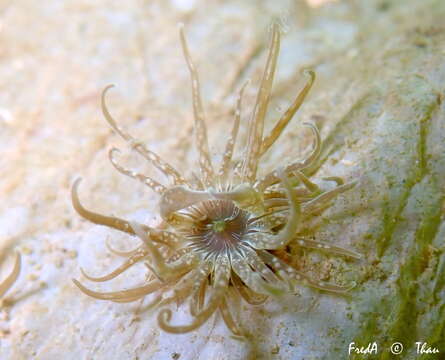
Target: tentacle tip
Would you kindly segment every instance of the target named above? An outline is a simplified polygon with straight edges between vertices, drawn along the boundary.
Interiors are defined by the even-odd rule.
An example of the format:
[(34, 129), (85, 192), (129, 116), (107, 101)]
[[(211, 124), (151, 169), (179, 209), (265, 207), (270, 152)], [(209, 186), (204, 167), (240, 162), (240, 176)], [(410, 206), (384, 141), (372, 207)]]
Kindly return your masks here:
[(171, 320), (172, 316), (172, 311), (169, 309), (161, 309), (158, 314), (158, 322), (161, 327), (165, 322), (169, 322)]
[(80, 271), (82, 275), (88, 279), (92, 278), (85, 272), (85, 270), (81, 267), (80, 267)]
[(356, 187), (356, 186), (361, 182), (357, 179), (344, 184), (343, 186), (348, 190)]
[(309, 122), (303, 122), (302, 125), (308, 127), (309, 127), (315, 131), (319, 131), (318, 130), (317, 126), (313, 123)]
[(107, 93), (111, 88), (115, 87), (115, 84), (107, 84), (102, 91), (101, 96), (102, 107), (106, 110), (105, 98)]
[(157, 279), (162, 283), (166, 283), (166, 281), (165, 276), (161, 276), (157, 270), (147, 262), (146, 261), (145, 265), (149, 270), (156, 278)]
[(71, 187), (71, 198), (74, 209), (79, 213), (80, 203), (78, 195), (78, 188), (82, 179), (83, 178), (79, 177), (75, 179)]
[(116, 85), (112, 83), (107, 85), (106, 85), (102, 92), (103, 95), (110, 89), (116, 86)]
[(282, 296), (287, 292), (283, 289), (270, 285), (266, 283), (263, 286), (264, 291), (269, 295), (277, 297)]
[(274, 19), (276, 20), (273, 20), (270, 26), (271, 29), (273, 33), (280, 30), (280, 24), (278, 19)]
[(241, 331), (237, 333), (233, 333), (229, 336), (234, 340), (239, 341), (247, 341), (247, 333)]
[(79, 281), (73, 278), (72, 277), (72, 282), (76, 285), (79, 290), (86, 295), (90, 296), (95, 297), (92, 293), (89, 292), (92, 291), (82, 285)]
[(108, 154), (110, 159), (114, 159), (116, 154), (120, 154), (121, 152), (121, 150), (115, 147), (113, 147), (109, 149)]
[(79, 177), (75, 178), (75, 179), (72, 184), (72, 189), (73, 191), (76, 190), (82, 180), (82, 177)]
[(311, 78), (311, 81), (314, 81), (316, 75), (314, 70), (309, 68), (303, 68), (302, 71), (301, 71), (303, 75), (308, 76)]
[(72, 282), (77, 286), (80, 291), (89, 296), (96, 297), (91, 293), (91, 290), (90, 290), (84, 286), (77, 280), (73, 278), (72, 277)]
[(277, 177), (281, 180), (282, 184), (283, 182), (284, 187), (291, 191), (293, 191), (291, 185), (289, 178), (289, 177), (286, 172), (284, 167), (281, 167), (276, 170)]

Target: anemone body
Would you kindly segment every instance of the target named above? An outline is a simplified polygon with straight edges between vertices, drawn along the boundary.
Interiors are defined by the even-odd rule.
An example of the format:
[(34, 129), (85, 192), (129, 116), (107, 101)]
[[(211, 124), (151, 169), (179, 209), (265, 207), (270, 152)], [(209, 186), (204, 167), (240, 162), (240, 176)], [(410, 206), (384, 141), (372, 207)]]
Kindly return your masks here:
[[(233, 160), (234, 149), (240, 124), (242, 95), (245, 85), (241, 88), (238, 96), (233, 127), (226, 144), (221, 162), (216, 170), (209, 153), (204, 113), (200, 93), (198, 75), (189, 53), (182, 28), (180, 36), (186, 62), (191, 74), (196, 144), (198, 150), (200, 173), (197, 180), (189, 181), (170, 165), (135, 139), (116, 123), (106, 106), (105, 96), (110, 86), (102, 93), (102, 110), (109, 124), (133, 149), (159, 169), (167, 177), (167, 186), (145, 175), (123, 168), (116, 160), (117, 149), (110, 149), (110, 161), (119, 172), (141, 181), (160, 195), (159, 208), (163, 222), (159, 228), (152, 228), (145, 225), (95, 213), (84, 208), (80, 203), (77, 192), (80, 179), (74, 183), (72, 191), (73, 206), (80, 215), (94, 223), (104, 225), (138, 237), (142, 243), (133, 251), (125, 253), (112, 251), (128, 259), (118, 268), (103, 277), (94, 277), (84, 274), (89, 280), (97, 282), (111, 280), (139, 261), (144, 261), (153, 274), (144, 286), (120, 291), (104, 293), (90, 290), (74, 279), (75, 284), (86, 294), (98, 299), (125, 302), (135, 301), (156, 292), (156, 304), (159, 308), (158, 323), (163, 330), (173, 333), (182, 333), (194, 330), (207, 321), (216, 311), (220, 311), (224, 321), (234, 335), (243, 336), (243, 331), (231, 313), (233, 296), (239, 296), (251, 305), (259, 305), (269, 297), (285, 292), (293, 292), (296, 285), (301, 284), (327, 291), (341, 293), (347, 292), (351, 287), (316, 281), (293, 267), (286, 249), (289, 243), (354, 258), (360, 258), (360, 254), (350, 250), (297, 236), (303, 218), (327, 207), (337, 195), (352, 188), (354, 183), (345, 183), (339, 178), (333, 178), (337, 186), (329, 191), (323, 191), (306, 176), (305, 170), (317, 163), (321, 147), (320, 135), (315, 125), (307, 124), (315, 137), (312, 149), (306, 158), (279, 167), (262, 177), (257, 176), (261, 157), (276, 141), (303, 102), (316, 77), (312, 71), (305, 72), (309, 77), (307, 83), (267, 136), (263, 136), (263, 131), (280, 44), (279, 26), (274, 24), (268, 56), (253, 112), (247, 126), (247, 141), (240, 161)], [(186, 301), (190, 304), (191, 323), (180, 325), (171, 324), (173, 314), (168, 305), (172, 303), (180, 304)], [(173, 295), (166, 297), (168, 290), (173, 290)]]

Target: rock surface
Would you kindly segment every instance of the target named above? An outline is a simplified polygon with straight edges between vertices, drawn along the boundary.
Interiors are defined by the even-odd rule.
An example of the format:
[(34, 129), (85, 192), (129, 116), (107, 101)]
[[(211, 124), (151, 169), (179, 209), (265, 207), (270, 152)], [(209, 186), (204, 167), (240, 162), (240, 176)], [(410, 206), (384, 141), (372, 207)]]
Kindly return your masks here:
[[(3, 260), (0, 280), (11, 270), (13, 247), (20, 250), (24, 259), (21, 276), (4, 300), (0, 313), (0, 359), (346, 359), (350, 341), (362, 346), (377, 341), (381, 359), (391, 358), (389, 347), (396, 341), (403, 343), (405, 359), (426, 358), (417, 356), (415, 341), (425, 341), (445, 354), (445, 244), (444, 205), (445, 75), (445, 2), (438, 0), (333, 1), (314, 7), (298, 2), (173, 0), (167, 1), (36, 1), (6, 2), (0, 9), (0, 170), (0, 249)], [(112, 82), (118, 86), (110, 94), (109, 106), (120, 123), (188, 176), (195, 168), (189, 76), (180, 48), (177, 23), (184, 22), (191, 51), (201, 77), (212, 152), (218, 155), (232, 120), (236, 92), (248, 77), (253, 80), (246, 91), (244, 110), (246, 120), (252, 108), (268, 42), (268, 30), (273, 19), (281, 24), (283, 35), (277, 73), (267, 126), (271, 126), (304, 83), (299, 70), (308, 66), (318, 73), (315, 87), (292, 123), (261, 164), (265, 172), (275, 164), (300, 156), (310, 142), (302, 121), (315, 121), (320, 128), (324, 142), (322, 165), (315, 176), (340, 176), (361, 181), (355, 189), (341, 196), (329, 210), (306, 225), (308, 235), (358, 250), (366, 256), (360, 264), (312, 252), (300, 253), (302, 261), (328, 279), (357, 281), (357, 286), (348, 297), (333, 296), (302, 287), (297, 294), (273, 300), (258, 308), (243, 306), (242, 323), (251, 335), (245, 342), (233, 339), (218, 316), (191, 334), (171, 335), (158, 330), (155, 313), (146, 308), (147, 303), (119, 304), (98, 301), (81, 294), (70, 278), (82, 279), (80, 267), (95, 275), (105, 273), (120, 262), (105, 246), (108, 237), (114, 246), (126, 250), (135, 245), (135, 240), (82, 220), (71, 207), (69, 188), (76, 176), (84, 177), (79, 194), (88, 209), (153, 224), (157, 221), (157, 197), (150, 190), (116, 172), (108, 161), (107, 150), (115, 145), (123, 150), (122, 162), (160, 179), (158, 174), (128, 150), (107, 125), (100, 111), (99, 96), (104, 86)], [(109, 283), (95, 287), (109, 291), (143, 283), (146, 270), (142, 264)], [(175, 319), (181, 322), (181, 307)]]

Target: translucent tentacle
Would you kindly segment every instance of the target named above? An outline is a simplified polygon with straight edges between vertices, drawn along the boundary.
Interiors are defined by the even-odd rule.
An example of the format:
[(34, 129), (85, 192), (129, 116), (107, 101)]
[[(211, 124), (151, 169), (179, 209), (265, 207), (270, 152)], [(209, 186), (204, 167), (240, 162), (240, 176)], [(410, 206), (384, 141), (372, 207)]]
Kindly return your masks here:
[(259, 251), (258, 254), (262, 259), (278, 273), (278, 275), (290, 283), (294, 281), (300, 282), (304, 285), (319, 289), (320, 290), (332, 292), (337, 293), (346, 293), (350, 290), (356, 285), (355, 282), (352, 283), (348, 286), (343, 286), (332, 284), (322, 281), (315, 281), (305, 274), (301, 272), (296, 270), (292, 267), (277, 257), (266, 251)]
[(289, 201), (286, 199), (269, 199), (264, 201), (264, 205), (265, 209), (269, 209), (279, 207), (288, 207), (289, 205)]
[[(286, 198), (286, 194), (283, 190), (277, 189), (272, 191), (268, 191), (263, 194), (265, 200), (266, 199), (284, 199)], [(301, 200), (309, 197), (310, 193), (306, 188), (294, 188), (294, 190), (298, 198)], [(299, 184), (294, 184), (293, 180), (290, 182), (294, 185), (292, 186), (296, 186)], [(289, 174), (289, 178), (291, 174)], [(291, 177), (290, 180), (292, 180)]]
[[(81, 205), (78, 195), (78, 187), (82, 178), (77, 178), (73, 184), (71, 193), (72, 197), (72, 203), (74, 208), (80, 216), (96, 224), (107, 226), (134, 236), (135, 234), (134, 230), (128, 221), (115, 217), (102, 215), (88, 210)], [(174, 233), (166, 231), (160, 231), (142, 224), (139, 225), (143, 232), (150, 235), (153, 241), (170, 247), (174, 246), (180, 242), (180, 240)], [(121, 253), (125, 256), (127, 256), (127, 252), (120, 252), (115, 250), (111, 250), (118, 254)]]
[(194, 191), (182, 186), (173, 187), (165, 191), (162, 196), (160, 202), (160, 212), (163, 219), (169, 219), (172, 214), (177, 211), (188, 207), (200, 202), (217, 199), (222, 200), (232, 200), (242, 207), (251, 206), (260, 202), (261, 202), (261, 195), (252, 187), (246, 184), (241, 184), (234, 188), (233, 190), (225, 192), (218, 192), (211, 189), (207, 191)]
[[(144, 306), (144, 311), (148, 309), (152, 308), (158, 305), (162, 299), (162, 295), (158, 295), (147, 305)], [(141, 299), (141, 297), (137, 297), (133, 298), (129, 298), (124, 300), (112, 300), (112, 302), (119, 303), (127, 303), (136, 301)]]
[(207, 286), (208, 280), (206, 279), (202, 281), (198, 291), (196, 295), (192, 298), (192, 300), (190, 304), (190, 313), (194, 316), (195, 316), (202, 311), (205, 301), (205, 297)]
[(261, 277), (268, 283), (271, 290), (275, 292), (282, 292), (287, 290), (281, 283), (279, 278), (266, 266), (261, 258), (257, 254), (253, 249), (247, 247), (243, 247), (242, 252), (244, 253), (244, 257), (247, 264), (260, 274)]
[(242, 171), (242, 180), (250, 183), (254, 182), (256, 175), (258, 163), (261, 153), (263, 137), (264, 118), (265, 118), (270, 98), (270, 96), (275, 69), (280, 46), (280, 33), (278, 24), (274, 22), (272, 29), (272, 38), (268, 56), (265, 68), (259, 89), (255, 106), (249, 123), (247, 144)]
[(184, 34), (183, 25), (180, 28), (180, 37), (185, 59), (190, 72), (192, 83), (192, 90), (193, 106), (195, 122), (195, 129), (196, 143), (199, 154), (199, 161), (202, 179), (206, 187), (212, 187), (214, 180), (214, 171), (211, 162), (207, 136), (207, 129), (206, 129), (204, 112), (201, 99), (199, 79), (195, 66), (192, 61)]
[(333, 199), (340, 194), (348, 190), (353, 188), (357, 183), (357, 181), (354, 181), (341, 185), (329, 191), (323, 193), (318, 196), (312, 200), (306, 202), (303, 206), (303, 212), (306, 214), (310, 214), (318, 210), (320, 206), (321, 206)]
[(133, 298), (130, 298), (122, 300), (109, 300), (115, 303), (120, 303), (120, 304), (133, 302), (137, 301), (141, 299), (141, 297), (137, 297)]
[(241, 109), (242, 97), (244, 90), (248, 83), (248, 81), (246, 81), (240, 90), (237, 100), (237, 104), (235, 112), (235, 119), (231, 133), (226, 144), (225, 150), (223, 154), (223, 159), (218, 173), (218, 177), (224, 181), (226, 180), (229, 171), (233, 153), (235, 143), (237, 138), (239, 127), (241, 115)]
[(115, 154), (120, 152), (120, 150), (116, 148), (112, 148), (109, 152), (109, 157), (110, 161), (115, 168), (121, 173), (125, 175), (135, 179), (150, 187), (151, 189), (159, 194), (161, 194), (166, 190), (165, 186), (161, 184), (155, 180), (149, 177), (144, 175), (125, 168), (118, 164), (115, 158)]
[(209, 192), (214, 199), (226, 200), (230, 200), (235, 202), (239, 207), (244, 208), (252, 206), (262, 204), (262, 195), (258, 192), (251, 186), (247, 184), (240, 184), (230, 191), (224, 192), (216, 192), (211, 189), (210, 188)]
[(178, 260), (184, 261), (184, 256), (188, 255), (193, 250), (189, 247), (184, 247), (182, 248), (177, 250), (172, 254), (170, 256), (166, 257), (166, 263), (169, 264), (173, 264), (178, 262)]
[(253, 271), (247, 263), (246, 263), (244, 258), (238, 254), (231, 254), (231, 260), (232, 268), (239, 278), (243, 281), (246, 286), (255, 292), (261, 294), (267, 295), (271, 295), (269, 288), (270, 287), (265, 280), (263, 280), (259, 273)]
[(328, 181), (332, 181), (336, 183), (337, 185), (338, 186), (339, 186), (344, 184), (344, 180), (340, 177), (334, 176), (330, 176), (332, 177), (323, 177), (322, 180)]
[(17, 279), (20, 273), (21, 269), (21, 256), (19, 252), (15, 252), (15, 260), (13, 268), (10, 274), (5, 278), (1, 284), (0, 282), (0, 297), (1, 297), (7, 292)]
[(275, 235), (267, 234), (260, 232), (254, 233), (247, 236), (249, 244), (256, 249), (277, 249), (286, 246), (294, 237), (299, 225), (301, 214), (300, 204), (296, 195), (295, 191), (291, 185), (287, 177), (282, 170), (277, 172), (277, 176), (281, 179), (283, 185), (286, 191), (290, 208), (286, 225)]
[(243, 331), (241, 329), (234, 320), (232, 316), (228, 307), (227, 300), (227, 296), (225, 296), (222, 301), (219, 308), (223, 319), (226, 325), (232, 333), (236, 336), (243, 337), (244, 335)]
[(240, 295), (248, 304), (253, 305), (261, 305), (267, 300), (268, 296), (263, 294), (257, 293), (256, 293), (244, 285), (241, 280), (236, 273), (232, 273), (231, 279), (232, 283)]
[(168, 220), (173, 212), (183, 209), (192, 205), (199, 202), (205, 201), (210, 199), (208, 192), (202, 191), (194, 191), (182, 186), (177, 186), (171, 188), (164, 192), (159, 202), (161, 218)]
[[(96, 224), (103, 225), (116, 229), (129, 234), (133, 235), (135, 234), (128, 221), (123, 220), (116, 217), (109, 216), (105, 216), (88, 210), (83, 207), (79, 200), (78, 193), (78, 187), (82, 178), (79, 178), (74, 181), (71, 192), (72, 198), (72, 203), (74, 208), (80, 216)], [(144, 231), (148, 231), (148, 227), (144, 227)]]
[(191, 299), (190, 306), (190, 312), (193, 316), (197, 316), (201, 312), (204, 305), (205, 300), (205, 296), (207, 285), (208, 277), (211, 271), (211, 267), (209, 263), (204, 263), (199, 269), (193, 284), (193, 295)]
[(101, 99), (101, 103), (102, 111), (107, 121), (114, 130), (135, 150), (141, 155), (149, 161), (157, 168), (167, 177), (172, 179), (175, 184), (183, 184), (187, 183), (182, 177), (177, 170), (176, 170), (170, 165), (164, 161), (156, 154), (145, 147), (145, 145), (138, 141), (118, 125), (114, 119), (111, 115), (106, 105), (105, 98), (107, 91), (115, 85), (109, 85), (105, 87), (102, 93)]
[[(176, 249), (182, 242), (182, 238), (178, 235), (176, 233), (164, 230), (160, 230), (153, 228), (149, 228), (148, 234), (149, 234), (151, 240), (157, 243), (165, 245), (171, 248)], [(142, 226), (142, 229), (145, 230), (143, 226), (140, 223), (139, 226)]]
[(185, 333), (193, 330), (197, 328), (207, 321), (210, 316), (218, 309), (224, 297), (224, 294), (227, 289), (230, 276), (230, 267), (228, 259), (223, 255), (216, 260), (214, 271), (214, 279), (213, 279), (211, 295), (206, 308), (194, 317), (193, 322), (188, 325), (183, 325), (175, 326), (168, 324), (172, 317), (172, 311), (169, 309), (164, 309), (159, 312), (158, 317), (158, 321), (159, 325), (164, 331), (172, 333)]
[[(263, 221), (267, 222), (268, 228), (272, 229), (277, 227), (278, 226), (285, 225), (288, 219), (287, 215), (278, 213), (283, 211), (280, 210), (274, 211), (270, 213), (266, 213), (261, 217), (256, 217), (252, 223), (252, 224), (259, 223), (259, 229), (261, 232), (261, 225)], [(261, 220), (265, 218), (267, 219), (265, 220)], [(247, 242), (247, 237), (246, 240)]]
[(194, 281), (197, 275), (198, 269), (193, 269), (186, 274), (178, 278), (176, 283), (174, 286), (173, 295), (163, 299), (160, 303), (158, 307), (162, 307), (175, 302), (178, 306), (186, 299), (192, 294)]
[(137, 253), (133, 255), (125, 262), (116, 269), (110, 273), (104, 276), (98, 277), (94, 277), (87, 275), (83, 269), (82, 268), (80, 269), (82, 273), (88, 280), (96, 282), (102, 282), (110, 280), (116, 277), (122, 273), (126, 270), (134, 265), (146, 257), (148, 253), (148, 251), (141, 249), (137, 252)]
[(109, 251), (116, 255), (123, 257), (128, 257), (133, 255), (141, 248), (139, 247), (129, 251), (121, 251), (116, 249), (111, 246), (109, 242), (109, 238), (107, 238), (106, 241), (106, 246)]
[(344, 256), (349, 257), (356, 259), (361, 259), (362, 255), (354, 251), (344, 248), (332, 245), (326, 242), (315, 241), (313, 240), (309, 240), (302, 238), (296, 238), (298, 245), (303, 247), (316, 249)]
[[(310, 127), (313, 133), (314, 137), (314, 141), (313, 148), (311, 152), (307, 158), (301, 161), (298, 161), (290, 164), (285, 167), (285, 173), (289, 173), (304, 169), (312, 165), (318, 158), (320, 154), (321, 150), (321, 138), (318, 130), (315, 125), (308, 123), (303, 123), (303, 125)], [(274, 171), (269, 173), (257, 182), (255, 184), (255, 188), (260, 191), (264, 191), (268, 187), (280, 181), (276, 171)]]
[(321, 192), (321, 190), (318, 185), (314, 183), (300, 171), (298, 170), (293, 173), (297, 175), (297, 177), (307, 189), (313, 193), (317, 193)]
[(310, 128), (314, 136), (314, 141), (313, 148), (311, 152), (308, 157), (303, 160), (303, 161), (291, 164), (286, 168), (287, 172), (306, 168), (312, 165), (317, 161), (321, 152), (321, 137), (318, 129), (315, 125), (310, 123), (304, 122), (303, 125)]
[(134, 301), (138, 299), (154, 292), (162, 288), (166, 284), (161, 282), (155, 281), (148, 284), (144, 286), (127, 290), (111, 292), (106, 292), (104, 293), (93, 291), (83, 286), (78, 280), (72, 279), (75, 285), (85, 294), (97, 299), (104, 300), (110, 300), (114, 301), (134, 299)]
[(143, 230), (140, 224), (131, 221), (131, 225), (137, 236), (143, 240), (145, 245), (149, 248), (151, 254), (152, 264), (146, 264), (153, 272), (157, 277), (163, 281), (169, 280), (186, 271), (196, 260), (196, 256), (193, 252), (188, 252), (183, 256), (179, 258), (176, 262), (171, 263), (167, 263), (166, 259), (162, 255), (159, 250), (152, 241)]
[(260, 156), (262, 155), (271, 147), (281, 134), (294, 115), (299, 109), (311, 88), (314, 82), (315, 78), (315, 74), (312, 70), (308, 70), (303, 72), (311, 77), (310, 78), (304, 87), (299, 93), (291, 105), (283, 115), (267, 137), (263, 140), (261, 149)]

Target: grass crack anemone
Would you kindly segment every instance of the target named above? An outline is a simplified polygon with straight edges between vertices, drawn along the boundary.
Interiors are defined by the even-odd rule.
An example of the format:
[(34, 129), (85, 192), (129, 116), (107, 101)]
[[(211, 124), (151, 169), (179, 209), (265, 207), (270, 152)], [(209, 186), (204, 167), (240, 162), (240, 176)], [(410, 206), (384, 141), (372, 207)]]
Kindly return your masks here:
[[(309, 80), (267, 136), (262, 136), (280, 44), (279, 27), (275, 24), (273, 28), (268, 56), (253, 112), (248, 124), (247, 141), (240, 161), (234, 161), (233, 155), (240, 122), (242, 96), (245, 85), (241, 88), (238, 96), (233, 127), (229, 136), (221, 162), (216, 170), (210, 156), (198, 75), (189, 53), (182, 26), (180, 30), (180, 37), (185, 58), (191, 75), (196, 145), (198, 150), (200, 175), (198, 179), (188, 180), (170, 165), (134, 138), (116, 123), (106, 106), (105, 99), (109, 86), (102, 92), (102, 109), (107, 122), (132, 148), (162, 172), (168, 180), (167, 185), (123, 167), (116, 160), (117, 149), (111, 149), (109, 155), (112, 165), (120, 172), (142, 182), (160, 195), (159, 208), (163, 221), (158, 228), (92, 212), (82, 206), (78, 197), (79, 178), (72, 187), (72, 200), (74, 208), (83, 217), (94, 223), (104, 225), (138, 237), (142, 242), (135, 250), (125, 253), (110, 249), (115, 254), (128, 258), (121, 266), (105, 276), (93, 277), (81, 271), (88, 280), (98, 282), (107, 281), (116, 277), (135, 264), (144, 261), (150, 272), (147, 283), (140, 287), (112, 292), (98, 292), (88, 289), (76, 280), (75, 284), (86, 294), (98, 299), (125, 302), (135, 301), (149, 294), (154, 294), (155, 304), (159, 308), (158, 323), (163, 330), (173, 333), (185, 333), (200, 327), (216, 312), (220, 312), (225, 323), (234, 335), (240, 336), (244, 334), (233, 311), (238, 310), (239, 302), (234, 297), (240, 297), (251, 305), (262, 304), (269, 296), (293, 291), (296, 284), (302, 284), (322, 290), (339, 293), (347, 292), (351, 287), (316, 281), (292, 266), (287, 245), (292, 244), (359, 259), (361, 255), (350, 250), (299, 237), (299, 228), (305, 216), (312, 215), (327, 207), (337, 195), (352, 188), (355, 183), (345, 183), (339, 178), (328, 178), (336, 183), (335, 189), (323, 191), (307, 177), (305, 170), (317, 163), (321, 147), (320, 134), (314, 125), (306, 124), (312, 131), (314, 139), (311, 151), (305, 159), (284, 165), (262, 177), (256, 177), (260, 158), (276, 141), (303, 102), (313, 83), (316, 75), (311, 71), (306, 72)], [(168, 305), (173, 303), (179, 304), (189, 302), (190, 320), (187, 324), (174, 324), (173, 314)]]

